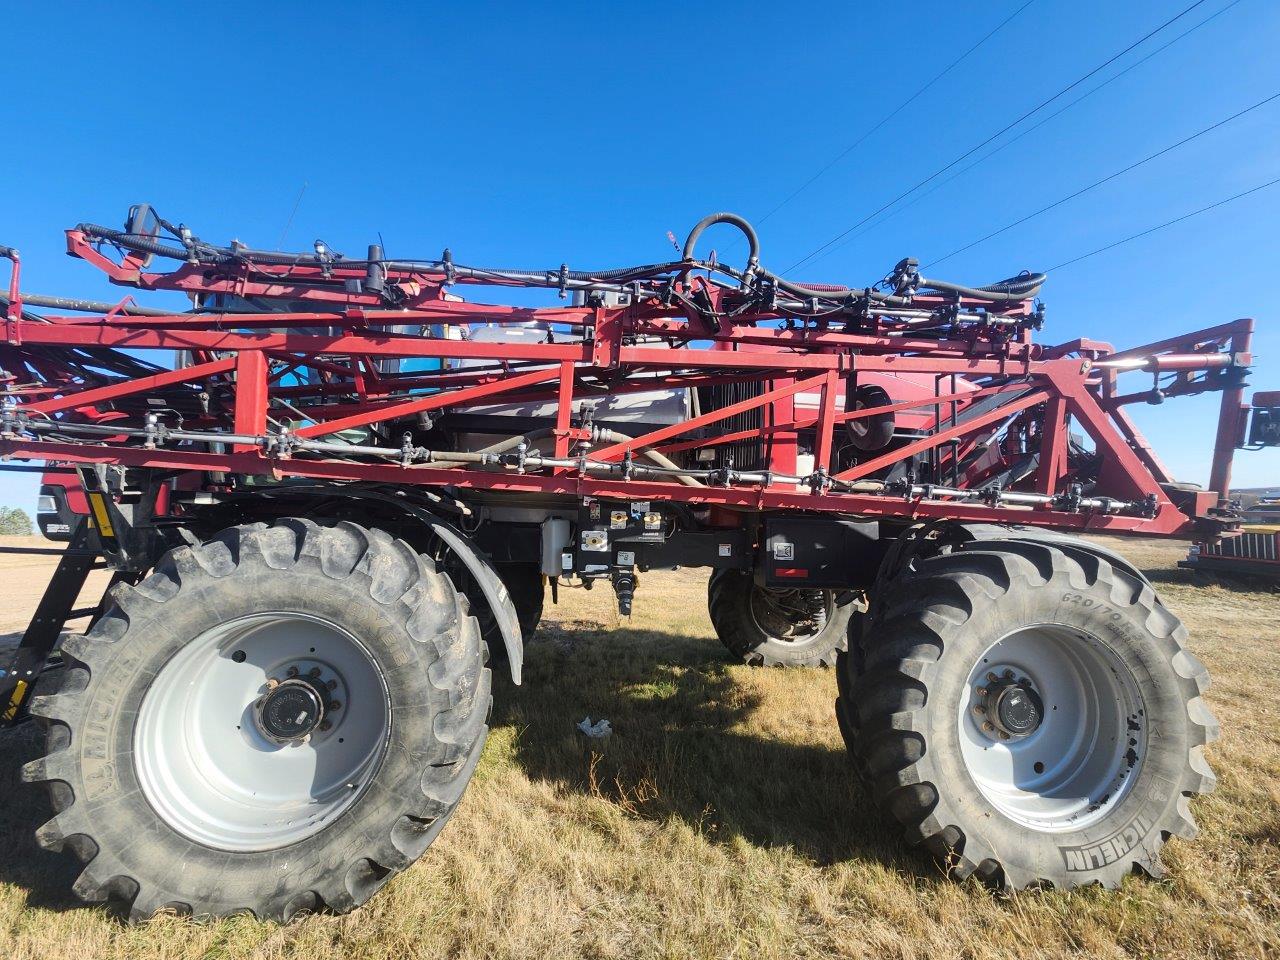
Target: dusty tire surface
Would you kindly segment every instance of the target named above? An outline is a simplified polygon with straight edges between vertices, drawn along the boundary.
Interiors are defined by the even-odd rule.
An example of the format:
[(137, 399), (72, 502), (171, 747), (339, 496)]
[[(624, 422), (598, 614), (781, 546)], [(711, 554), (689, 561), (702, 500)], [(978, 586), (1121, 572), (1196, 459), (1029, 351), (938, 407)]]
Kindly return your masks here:
[(714, 573), (708, 583), (708, 607), (711, 620), (719, 639), (731, 653), (753, 666), (816, 667), (834, 666), (838, 653), (847, 649), (847, 631), (856, 606), (852, 595), (842, 595), (832, 591), (804, 591), (815, 594), (821, 593), (828, 599), (822, 628), (806, 637), (787, 638), (766, 629), (753, 609), (753, 601), (759, 602), (760, 590), (749, 571), (725, 569)]
[[(1008, 891), (1041, 884), (1069, 888), (1092, 884), (1114, 887), (1135, 869), (1160, 876), (1159, 851), (1171, 835), (1189, 839), (1198, 832), (1190, 809), (1191, 797), (1211, 791), (1216, 782), (1203, 753), (1219, 729), (1201, 696), (1210, 684), (1205, 668), (1185, 647), (1186, 630), (1147, 584), (1098, 557), (1028, 542), (978, 541), (952, 553), (925, 559), (892, 583), (867, 625), (862, 662), (843, 657), (840, 710), (856, 713), (840, 720), (871, 780), (871, 793), (912, 843), (923, 844), (959, 878), (974, 874)], [(1037, 697), (1043, 721), (1024, 741), (982, 732), (991, 719), (977, 709), (1004, 674), (981, 674), (985, 657), (995, 659), (1001, 644), (1025, 636), (1068, 659), (1043, 663), (1113, 664), (1114, 689), (1099, 672), (1076, 684), (1070, 669), (1047, 669)], [(1043, 730), (1069, 731), (1052, 711), (1059, 702), (1097, 704), (1101, 721), (1078, 735), (1063, 752), (1075, 766), (1066, 765), (1034, 739)], [(1050, 811), (1072, 809), (1090, 796), (1072, 797), (1068, 787), (1089, 782), (1100, 784), (1097, 799), (1057, 818)], [(992, 763), (988, 753), (1009, 768), (1008, 781), (998, 792), (984, 776)], [(1112, 751), (1123, 761), (1110, 767)], [(1024, 672), (1015, 661), (1011, 676)]]
[[(48, 785), (56, 815), (36, 832), (39, 843), (51, 849), (71, 848), (87, 863), (73, 890), (87, 901), (113, 901), (138, 920), (167, 907), (200, 917), (244, 912), (281, 921), (311, 910), (347, 911), (363, 903), (391, 877), (422, 855), (455, 808), (479, 758), (488, 730), (490, 683), (477, 624), (448, 578), (401, 540), (345, 522), (327, 528), (299, 518), (229, 528), (201, 546), (172, 549), (141, 584), (114, 590), (109, 609), (89, 635), (71, 638), (62, 648), (68, 664), (61, 690), (35, 698), (31, 710), (47, 727), (47, 755), (25, 765), (23, 779)], [(236, 617), (265, 617), (264, 611), (292, 611), (333, 622), (359, 639), (384, 681), (387, 724), (379, 761), (342, 810), (302, 839), (269, 849), (218, 849), (190, 839), (159, 814), (142, 789), (146, 742), (137, 735), (138, 716), (158, 675), (200, 633)]]

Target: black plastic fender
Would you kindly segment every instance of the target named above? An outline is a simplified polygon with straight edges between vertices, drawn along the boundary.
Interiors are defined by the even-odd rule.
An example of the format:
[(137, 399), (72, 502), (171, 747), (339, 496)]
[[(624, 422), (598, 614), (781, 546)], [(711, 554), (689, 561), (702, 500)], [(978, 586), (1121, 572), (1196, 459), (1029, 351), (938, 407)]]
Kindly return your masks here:
[[(343, 491), (343, 498), (373, 500), (392, 506), (408, 517), (418, 521), (449, 549), (472, 577), (484, 601), (488, 603), (500, 632), (507, 654), (512, 681), (517, 685), (521, 684), (523, 656), (523, 640), (516, 608), (505, 586), (488, 557), (457, 527), (419, 504), (373, 490), (347, 489)], [(306, 493), (306, 489), (299, 489), (292, 493)]]
[(454, 553), (472, 576), (490, 607), (501, 634), (507, 654), (512, 681), (516, 686), (522, 682), (523, 640), (516, 609), (507, 589), (487, 556), (480, 552), (470, 540), (451, 524), (440, 518), (424, 512), (413, 511), (414, 515), (430, 528), (435, 535)]

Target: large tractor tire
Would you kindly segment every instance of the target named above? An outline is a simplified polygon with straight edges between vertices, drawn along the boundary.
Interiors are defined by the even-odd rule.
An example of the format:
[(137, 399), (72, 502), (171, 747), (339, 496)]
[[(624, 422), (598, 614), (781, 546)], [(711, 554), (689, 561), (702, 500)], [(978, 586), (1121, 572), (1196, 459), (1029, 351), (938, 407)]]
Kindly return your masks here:
[(1205, 668), (1184, 646), (1186, 631), (1148, 584), (1097, 556), (1034, 542), (980, 541), (926, 560), (892, 581), (863, 634), (862, 665), (847, 657), (844, 689), (851, 692), (856, 752), (871, 778), (871, 792), (912, 841), (925, 844), (960, 878), (973, 874), (1009, 891), (1040, 884), (1068, 888), (1091, 884), (1113, 887), (1136, 868), (1159, 876), (1159, 851), (1169, 836), (1195, 836), (1190, 800), (1215, 786), (1203, 747), (1217, 737), (1217, 724), (1201, 697), (1210, 683)]
[(826, 589), (773, 589), (758, 585), (750, 571), (726, 569), (714, 573), (708, 583), (709, 614), (717, 636), (730, 652), (753, 666), (832, 666), (838, 653), (846, 649), (848, 625), (856, 607), (854, 595)]
[(491, 683), (476, 622), (448, 578), (401, 540), (345, 522), (324, 528), (306, 519), (231, 527), (201, 546), (172, 549), (143, 583), (114, 590), (110, 607), (89, 634), (63, 643), (67, 674), (59, 692), (35, 698), (31, 710), (48, 725), (48, 754), (23, 768), (26, 781), (47, 781), (56, 815), (36, 833), (42, 846), (72, 849), (88, 863), (73, 889), (89, 901), (116, 901), (137, 920), (168, 908), (200, 917), (246, 912), (283, 921), (302, 911), (354, 909), (424, 852), (455, 808), (478, 761), (487, 733)]

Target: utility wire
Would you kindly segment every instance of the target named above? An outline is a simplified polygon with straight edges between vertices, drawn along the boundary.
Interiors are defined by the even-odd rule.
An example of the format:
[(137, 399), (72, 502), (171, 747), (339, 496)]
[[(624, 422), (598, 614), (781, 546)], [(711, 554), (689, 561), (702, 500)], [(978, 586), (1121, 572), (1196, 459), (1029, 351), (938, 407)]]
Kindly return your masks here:
[(902, 205), (860, 229), (814, 260), (815, 263), (821, 260), (914, 206), (956, 179), (1020, 140), (1154, 57), (1239, 4), (1243, 0), (1232, 0), (1227, 5), (1176, 36), (1145, 56), (1139, 59), (1031, 126), (1002, 143)]
[(857, 139), (758, 220), (757, 225), (768, 220), (894, 118), (976, 51), (1036, 0), (1027, 0), (994, 28), (970, 47), (873, 126), (860, 135)]
[(1280, 98), (1280, 91), (1258, 102), (1153, 153), (1082, 188), (1014, 221), (984, 236), (974, 240), (924, 265), (921, 269), (928, 269), (1027, 222), (1107, 183), (1151, 161), (1167, 154), (1207, 134)]
[(1207, 0), (1196, 0), (1186, 8), (1086, 73), (964, 153), (817, 248), (783, 271), (789, 273), (831, 246), (856, 229), (949, 170), (1090, 78), (1204, 3)]
[(1280, 183), (1280, 177), (1278, 177), (1208, 205), (1101, 247), (1048, 268), (1048, 272), (1056, 271), (1154, 233), (1210, 211)]

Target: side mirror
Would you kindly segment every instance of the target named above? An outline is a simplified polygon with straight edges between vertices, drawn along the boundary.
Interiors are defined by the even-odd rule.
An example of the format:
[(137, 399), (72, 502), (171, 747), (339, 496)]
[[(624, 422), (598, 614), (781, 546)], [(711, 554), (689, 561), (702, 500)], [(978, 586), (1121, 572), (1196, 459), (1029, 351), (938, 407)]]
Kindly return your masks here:
[(1248, 441), (1248, 446), (1255, 448), (1280, 446), (1280, 392), (1256, 393), (1253, 398), (1253, 406)]
[[(158, 237), (160, 232), (159, 218), (150, 205), (144, 203), (130, 206), (125, 224), (125, 229), (127, 233), (134, 235), (153, 239)], [(154, 258), (152, 254), (141, 255), (140, 266), (144, 268), (150, 265)]]

